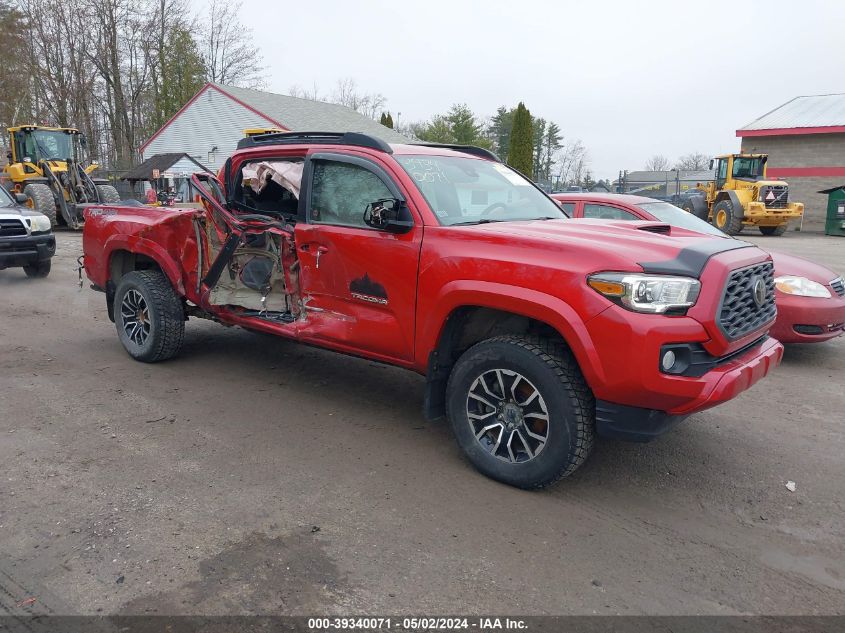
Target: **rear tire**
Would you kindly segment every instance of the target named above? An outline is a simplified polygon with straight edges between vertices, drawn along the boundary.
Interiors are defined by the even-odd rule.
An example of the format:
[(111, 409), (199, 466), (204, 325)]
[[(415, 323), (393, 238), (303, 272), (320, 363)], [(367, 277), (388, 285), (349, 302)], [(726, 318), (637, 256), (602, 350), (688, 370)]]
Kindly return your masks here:
[(550, 485), (571, 474), (586, 460), (592, 449), (595, 431), (595, 401), (572, 354), (561, 342), (538, 337), (507, 335), (482, 341), (464, 353), (453, 367), (447, 387), (447, 412), (458, 444), (473, 465), (482, 473), (496, 480), (524, 489), (539, 489)]
[(23, 268), (26, 275), (31, 278), (44, 278), (48, 276), (51, 270), (51, 260), (43, 260), (31, 265), (25, 266)]
[(115, 204), (121, 202), (120, 196), (116, 188), (111, 185), (96, 185), (100, 200), (101, 203), (106, 204)]
[(27, 206), (47, 216), (54, 228), (57, 224), (57, 211), (56, 202), (52, 190), (48, 185), (40, 183), (33, 183), (25, 186), (23, 193), (28, 199)]
[(137, 360), (144, 362), (158, 362), (177, 356), (183, 344), (185, 315), (183, 305), (166, 276), (158, 270), (131, 271), (121, 278), (116, 289), (113, 305), (115, 325), (121, 342), (128, 353)]
[(712, 224), (717, 228), (730, 235), (738, 235), (742, 230), (743, 226), (742, 222), (744, 213), (742, 209), (735, 210), (730, 200), (721, 200), (714, 205), (713, 210)]
[(709, 210), (707, 204), (705, 203), (699, 206), (697, 211), (696, 205), (693, 204), (691, 200), (686, 200), (683, 204), (681, 208), (689, 213), (694, 216), (705, 221), (708, 221)]
[(762, 226), (758, 227), (762, 235), (769, 236), (782, 236), (787, 230), (787, 224), (782, 224), (774, 227), (772, 226)]

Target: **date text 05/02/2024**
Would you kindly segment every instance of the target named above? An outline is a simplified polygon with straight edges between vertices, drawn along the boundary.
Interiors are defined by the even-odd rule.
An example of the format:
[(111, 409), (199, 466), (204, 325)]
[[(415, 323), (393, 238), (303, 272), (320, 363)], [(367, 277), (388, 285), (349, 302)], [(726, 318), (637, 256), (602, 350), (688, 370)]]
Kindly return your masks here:
[(399, 631), (473, 630), (482, 632), (504, 630), (527, 630), (527, 624), (524, 620), (516, 618), (486, 617), (469, 618), (465, 617), (337, 617), (330, 618), (321, 617), (308, 619), (308, 628), (314, 632), (323, 631), (349, 630), (366, 631), (392, 630)]

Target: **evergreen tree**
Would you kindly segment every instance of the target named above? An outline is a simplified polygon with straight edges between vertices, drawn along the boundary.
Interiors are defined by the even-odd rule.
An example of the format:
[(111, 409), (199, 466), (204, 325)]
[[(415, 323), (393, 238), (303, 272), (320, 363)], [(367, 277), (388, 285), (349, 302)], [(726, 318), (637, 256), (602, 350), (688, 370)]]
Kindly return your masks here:
[(509, 152), (510, 137), (513, 125), (514, 109), (509, 109), (504, 106), (500, 106), (495, 114), (491, 119), (487, 134), (496, 152), (502, 157), (507, 157)]
[(386, 121), (385, 125), (389, 128), (393, 129), (394, 127), (394, 122), (391, 114), (388, 112), (386, 117)]
[(532, 177), (536, 182), (545, 177), (542, 172), (544, 164), (544, 141), (546, 133), (546, 123), (545, 119), (532, 117), (533, 169)]
[(154, 128), (161, 127), (167, 121), (192, 97), (201, 89), (205, 82), (206, 69), (196, 43), (188, 29), (181, 26), (174, 26), (167, 39), (165, 47), (160, 53), (159, 85), (155, 100), (156, 112)]
[(476, 118), (473, 112), (464, 104), (454, 104), (446, 116), (455, 144), (473, 145), (477, 144), (482, 137), (482, 125), (476, 122)]
[(542, 165), (543, 177), (547, 180), (551, 180), (552, 174), (552, 167), (556, 162), (555, 156), (562, 147), (562, 140), (561, 131), (559, 125), (553, 122), (549, 122), (546, 131), (545, 137), (543, 141), (544, 146), (543, 157), (543, 167)]
[(507, 163), (512, 167), (529, 177), (533, 174), (533, 142), (532, 119), (529, 111), (521, 101), (517, 107), (513, 119), (513, 126), (511, 134)]
[(0, 68), (0, 85), (2, 92), (0, 99), (0, 127), (4, 133), (7, 126), (23, 123), (28, 119), (34, 119), (36, 114), (28, 66), (30, 53), (29, 28), (25, 15), (17, 8), (16, 4), (5, 0), (0, 0), (0, 39), (3, 43), (4, 62)]
[(412, 125), (411, 130), (414, 135), (421, 140), (428, 142), (453, 144), (472, 145), (490, 149), (493, 145), (484, 132), (484, 125), (478, 117), (464, 104), (454, 104), (446, 115), (436, 115), (429, 121)]
[(456, 143), (448, 119), (442, 115), (436, 115), (428, 122), (413, 127), (414, 133), (420, 140), (433, 143)]

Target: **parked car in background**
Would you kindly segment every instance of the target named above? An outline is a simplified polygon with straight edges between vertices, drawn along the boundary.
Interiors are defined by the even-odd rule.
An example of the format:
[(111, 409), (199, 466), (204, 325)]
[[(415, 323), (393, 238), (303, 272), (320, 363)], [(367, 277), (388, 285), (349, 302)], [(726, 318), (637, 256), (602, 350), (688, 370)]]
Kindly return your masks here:
[[(821, 265), (800, 257), (768, 251), (773, 258), (778, 314), (769, 334), (784, 343), (807, 343), (827, 341), (840, 335), (845, 331), (845, 283), (842, 276)], [(597, 218), (619, 220), (650, 220), (727, 239), (734, 239), (703, 220), (667, 202), (633, 195), (601, 194), (564, 194), (551, 195), (571, 218)]]
[(56, 243), (51, 226), (51, 220), (47, 216), (24, 205), (27, 198), (21, 194), (15, 196), (0, 186), (0, 270), (7, 268), (22, 267), (27, 277), (46, 277), (50, 271), (52, 257), (55, 253)]

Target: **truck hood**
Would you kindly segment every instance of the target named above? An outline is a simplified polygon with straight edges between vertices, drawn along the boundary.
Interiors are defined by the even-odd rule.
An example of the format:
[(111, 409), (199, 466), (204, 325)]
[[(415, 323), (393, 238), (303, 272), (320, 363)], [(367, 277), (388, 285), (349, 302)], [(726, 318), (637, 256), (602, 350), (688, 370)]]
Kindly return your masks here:
[(5, 216), (13, 216), (18, 217), (22, 216), (43, 215), (39, 212), (33, 210), (25, 206), (14, 204), (15, 205), (4, 206), (0, 206), (0, 215)]
[[(699, 277), (709, 258), (721, 252), (743, 248), (757, 248), (752, 244), (727, 237), (713, 237), (652, 221), (614, 221), (587, 219), (504, 222), (454, 228), (479, 239), (494, 238), (498, 243), (505, 235), (513, 246), (528, 247), (541, 251), (587, 255), (593, 252), (596, 261), (601, 261), (603, 270), (635, 271), (639, 269), (651, 274), (672, 274)], [(761, 260), (767, 255), (760, 250)]]

